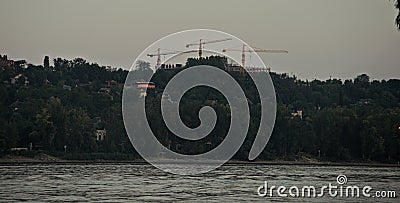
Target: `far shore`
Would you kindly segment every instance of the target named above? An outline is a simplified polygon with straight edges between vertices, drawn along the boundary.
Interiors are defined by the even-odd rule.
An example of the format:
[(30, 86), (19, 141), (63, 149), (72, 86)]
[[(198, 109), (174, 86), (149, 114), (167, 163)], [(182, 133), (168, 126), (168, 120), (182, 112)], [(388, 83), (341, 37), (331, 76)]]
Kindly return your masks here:
[[(42, 154), (33, 158), (21, 156), (13, 155), (7, 155), (0, 158), (0, 165), (17, 164), (148, 164), (148, 162), (142, 159), (120, 160), (106, 160), (102, 159), (92, 160), (69, 160), (63, 159), (45, 154)], [(400, 163), (389, 163), (367, 162), (356, 162), (354, 161), (350, 162), (336, 161), (298, 160), (293, 160), (289, 161), (285, 160), (270, 160), (266, 161), (262, 160), (252, 161), (235, 160), (231, 160), (224, 164), (227, 165), (235, 164), (258, 165), (297, 165), (320, 166), (356, 166), (363, 167), (361, 166), (376, 167), (400, 167)], [(166, 159), (165, 161), (159, 163), (169, 163)]]

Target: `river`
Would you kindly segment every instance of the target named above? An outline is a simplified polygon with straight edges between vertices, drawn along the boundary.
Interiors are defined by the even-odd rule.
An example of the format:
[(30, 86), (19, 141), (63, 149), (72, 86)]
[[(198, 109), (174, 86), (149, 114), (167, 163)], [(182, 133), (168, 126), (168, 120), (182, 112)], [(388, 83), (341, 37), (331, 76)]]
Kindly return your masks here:
[(394, 198), (352, 197), (333, 197), (326, 193), (321, 197), (282, 197), (275, 194), (271, 196), (267, 195), (263, 197), (258, 194), (257, 189), (267, 181), (269, 185), (290, 187), (295, 186), (299, 187), (307, 185), (318, 188), (330, 183), (338, 185), (336, 177), (341, 174), (347, 176), (347, 181), (344, 185), (356, 185), (360, 187), (370, 186), (373, 191), (379, 190), (384, 191), (396, 191), (396, 196), (400, 195), (400, 167), (332, 166), (308, 166), (298, 165), (228, 164), (206, 174), (191, 176), (183, 176), (166, 173), (149, 165), (143, 164), (102, 164), (6, 164), (0, 165), (0, 202), (18, 202), (22, 201), (45, 202), (57, 202), (61, 201), (80, 202), (158, 202), (162, 201), (173, 202), (228, 202), (253, 201), (304, 202), (339, 201), (362, 202), (399, 202), (399, 197)]

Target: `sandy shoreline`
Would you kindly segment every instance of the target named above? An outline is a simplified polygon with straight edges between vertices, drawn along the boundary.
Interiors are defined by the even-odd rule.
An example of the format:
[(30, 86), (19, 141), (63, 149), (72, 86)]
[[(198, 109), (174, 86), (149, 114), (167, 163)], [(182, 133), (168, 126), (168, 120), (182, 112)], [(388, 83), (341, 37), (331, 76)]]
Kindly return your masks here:
[[(0, 158), (0, 165), (15, 164), (87, 164), (105, 164), (112, 163), (119, 164), (117, 163), (144, 164), (149, 164), (144, 160), (140, 159), (130, 160), (66, 160), (55, 157), (46, 154), (42, 154), (33, 158), (12, 155), (8, 155)], [(299, 165), (322, 166), (357, 166), (380, 167), (400, 167), (400, 164), (377, 163), (371, 162), (338, 162), (316, 161), (306, 161), (302, 160), (288, 161), (283, 160), (263, 161), (249, 161), (231, 160), (224, 164), (226, 165), (235, 164), (262, 165)]]

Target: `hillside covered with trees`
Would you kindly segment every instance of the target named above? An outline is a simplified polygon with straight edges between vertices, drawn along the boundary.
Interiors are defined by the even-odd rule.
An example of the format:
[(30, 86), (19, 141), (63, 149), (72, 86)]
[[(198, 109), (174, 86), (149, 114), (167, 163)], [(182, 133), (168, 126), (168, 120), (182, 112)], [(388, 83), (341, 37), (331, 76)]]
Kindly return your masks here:
[[(50, 66), (48, 56), (43, 65), (33, 65), (22, 62), (10, 64), (2, 63), (0, 70), (0, 149), (2, 154), (10, 153), (14, 148), (24, 148), (51, 153), (68, 158), (68, 154), (124, 154), (134, 158), (138, 158), (126, 134), (122, 120), (121, 103), (123, 85), (128, 72), (125, 70), (102, 66), (79, 58), (69, 60), (58, 58), (54, 60), (54, 66)], [(275, 128), (267, 147), (258, 159), (262, 160), (281, 159), (293, 159), (304, 156), (322, 160), (355, 161), (371, 161), (397, 163), (400, 159), (400, 80), (396, 79), (377, 81), (371, 81), (366, 74), (362, 74), (351, 80), (342, 81), (337, 79), (304, 81), (292, 76), (270, 72), (275, 87), (278, 104)], [(146, 100), (149, 123), (161, 142), (179, 153), (194, 154), (204, 152), (219, 144), (223, 139), (229, 126), (230, 109), (225, 99), (219, 92), (206, 87), (195, 88), (187, 93), (182, 100), (180, 111), (185, 124), (195, 128), (199, 123), (197, 116), (198, 110), (205, 105), (213, 106), (218, 116), (217, 127), (205, 138), (196, 142), (181, 140), (171, 134), (160, 119), (160, 103), (162, 90), (173, 75), (181, 69), (161, 70), (157, 71), (153, 79), (157, 90), (152, 94), (148, 94)], [(231, 72), (245, 91), (248, 98), (252, 117), (248, 137), (242, 147), (236, 155), (235, 159), (246, 159), (258, 126), (260, 104), (252, 81), (237, 72)], [(205, 59), (189, 59), (184, 68), (200, 64), (207, 64), (222, 68), (226, 62), (226, 58), (210, 57)], [(103, 140), (96, 136), (96, 130), (105, 130), (106, 134)], [(144, 62), (136, 71), (150, 71)]]

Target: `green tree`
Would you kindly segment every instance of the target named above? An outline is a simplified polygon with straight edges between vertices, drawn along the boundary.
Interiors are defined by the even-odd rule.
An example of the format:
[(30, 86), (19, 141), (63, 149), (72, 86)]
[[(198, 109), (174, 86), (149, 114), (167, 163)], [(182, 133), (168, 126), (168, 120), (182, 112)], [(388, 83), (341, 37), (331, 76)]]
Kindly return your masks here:
[(49, 56), (45, 56), (44, 58), (43, 67), (45, 68), (49, 68), (50, 65), (49, 60)]
[(400, 0), (397, 0), (396, 4), (395, 5), (399, 12), (395, 20), (397, 26), (400, 31)]

